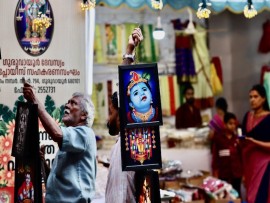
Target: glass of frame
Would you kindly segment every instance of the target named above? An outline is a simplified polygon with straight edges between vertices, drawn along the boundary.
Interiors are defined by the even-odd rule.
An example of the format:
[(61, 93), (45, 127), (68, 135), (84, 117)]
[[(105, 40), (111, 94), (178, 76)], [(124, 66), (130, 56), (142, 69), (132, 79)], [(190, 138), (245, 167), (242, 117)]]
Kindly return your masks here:
[(12, 151), (12, 155), (15, 157), (21, 157), (26, 153), (27, 137), (28, 129), (28, 125), (30, 118), (30, 105), (27, 103), (22, 102), (18, 102), (17, 109), (16, 119), (15, 126), (14, 134)]
[(122, 167), (122, 171), (127, 171), (147, 169), (160, 169), (162, 166), (160, 141), (159, 126), (148, 126), (150, 127), (132, 128), (126, 128), (121, 131), (121, 145)]
[(136, 197), (136, 202), (139, 203), (152, 203), (161, 202), (160, 196), (159, 179), (158, 172), (151, 170), (143, 171), (138, 171), (135, 173), (135, 177)]
[(146, 126), (151, 126), (162, 125), (162, 117), (160, 97), (159, 80), (158, 76), (157, 63), (151, 64), (145, 64), (127, 65), (123, 65), (119, 66), (119, 85), (120, 107), (120, 119), (122, 128), (128, 128)]
[(39, 142), (38, 121), (38, 112), (37, 105), (35, 104), (22, 102), (18, 102), (17, 106), (17, 110), (15, 123), (15, 127), (13, 141), (12, 152), (12, 156), (17, 157), (35, 156), (36, 153), (39, 153)]
[(41, 185), (42, 185), (41, 181), (42, 181), (40, 170), (40, 159), (39, 161), (37, 156), (36, 159), (30, 158), (32, 159), (26, 158), (17, 158), (15, 159), (16, 163), (15, 172), (15, 179), (14, 198), (14, 202), (17, 203), (22, 203), (20, 202), (27, 203), (37, 203), (42, 202), (42, 190)]

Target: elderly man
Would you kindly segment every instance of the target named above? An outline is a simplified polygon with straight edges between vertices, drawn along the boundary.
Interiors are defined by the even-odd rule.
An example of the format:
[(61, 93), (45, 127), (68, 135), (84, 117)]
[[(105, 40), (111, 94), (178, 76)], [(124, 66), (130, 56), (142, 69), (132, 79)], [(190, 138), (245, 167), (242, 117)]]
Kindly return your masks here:
[(46, 203), (87, 203), (91, 202), (95, 192), (96, 164), (96, 142), (94, 133), (91, 128), (94, 117), (94, 107), (90, 99), (86, 96), (80, 93), (74, 93), (71, 99), (67, 102), (62, 120), (66, 127), (60, 127), (47, 112), (43, 104), (38, 99), (34, 93), (32, 87), (27, 83), (25, 83), (23, 89), (24, 96), (28, 101), (38, 105), (38, 116), (44, 127), (47, 132), (51, 137), (58, 144), (59, 148), (53, 163), (50, 174), (47, 181), (46, 194)]

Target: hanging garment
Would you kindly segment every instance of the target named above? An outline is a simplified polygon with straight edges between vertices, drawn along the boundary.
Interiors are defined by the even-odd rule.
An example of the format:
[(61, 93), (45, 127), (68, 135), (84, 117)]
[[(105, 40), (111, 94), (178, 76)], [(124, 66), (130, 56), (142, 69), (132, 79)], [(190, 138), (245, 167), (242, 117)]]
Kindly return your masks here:
[(220, 80), (217, 74), (215, 66), (212, 62), (211, 65), (211, 84), (214, 97), (215, 96), (221, 94), (223, 92), (223, 88)]
[(223, 77), (222, 68), (221, 61), (219, 57), (212, 57), (211, 63), (212, 63), (214, 64), (217, 75), (218, 76), (221, 83), (223, 86)]
[(118, 44), (118, 38), (121, 38), (121, 33), (118, 33), (119, 30), (118, 30), (116, 25), (108, 24), (105, 25), (106, 39), (106, 54), (108, 63), (113, 64), (120, 63), (117, 61), (118, 57), (117, 55), (118, 51), (116, 50), (118, 50), (120, 46), (121, 48), (121, 44)]
[(177, 82), (177, 76), (175, 75), (161, 75), (160, 77), (159, 75), (160, 91), (161, 98), (162, 114), (164, 116), (168, 116), (175, 115), (176, 110), (180, 105), (180, 87), (178, 83)]
[(263, 84), (266, 90), (268, 104), (270, 105), (270, 72), (266, 72), (264, 75), (264, 80)]
[(103, 63), (107, 63), (107, 58), (103, 56), (106, 56), (106, 41), (105, 30), (105, 26), (103, 25), (97, 24), (95, 27), (95, 33), (94, 50), (94, 62), (97, 63), (101, 64)]
[(261, 53), (266, 53), (270, 52), (270, 20), (267, 20), (263, 25), (263, 34), (260, 41), (258, 51)]
[(161, 97), (162, 113), (163, 116), (169, 116), (170, 114), (170, 109), (169, 92), (170, 94), (169, 87), (167, 77), (166, 75), (161, 75), (160, 77), (159, 75), (160, 92)]
[(261, 70), (260, 80), (260, 84), (264, 85), (264, 86), (266, 90), (268, 104), (270, 105), (270, 67), (266, 65), (264, 65)]
[(264, 82), (264, 77), (265, 73), (270, 72), (270, 66), (266, 65), (265, 65), (261, 68), (260, 83), (261, 84), (265, 83)]
[(195, 64), (196, 71), (198, 80), (198, 82), (193, 85), (194, 89), (195, 100), (195, 104), (198, 108), (203, 109), (205, 109), (210, 108), (214, 106), (214, 101), (212, 87), (210, 79), (211, 71), (210, 60), (208, 48), (206, 42), (206, 31), (204, 28), (197, 24), (196, 27), (197, 32), (194, 35), (193, 57)]
[[(97, 83), (93, 85), (93, 91), (92, 96), (93, 102), (95, 106), (95, 123), (100, 124), (105, 124), (108, 118), (108, 82), (106, 81), (98, 83)], [(111, 90), (110, 91), (111, 93)]]
[(193, 42), (192, 35), (188, 35), (183, 33), (179, 33), (179, 31), (183, 31), (186, 27), (187, 23), (182, 23), (179, 18), (175, 20), (171, 20), (174, 26), (175, 32), (175, 61), (176, 75), (179, 76), (179, 82), (196, 82), (196, 75), (194, 63), (192, 54), (192, 50)]

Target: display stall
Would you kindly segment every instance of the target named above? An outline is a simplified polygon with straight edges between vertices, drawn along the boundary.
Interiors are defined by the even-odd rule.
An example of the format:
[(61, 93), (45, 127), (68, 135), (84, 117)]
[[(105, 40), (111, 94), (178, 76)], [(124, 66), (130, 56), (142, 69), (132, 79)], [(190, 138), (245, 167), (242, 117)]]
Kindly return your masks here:
[[(240, 200), (230, 184), (211, 177), (211, 158), (208, 122), (211, 120), (215, 97), (225, 96), (230, 104), (229, 110), (237, 114), (240, 121), (247, 108), (247, 91), (242, 90), (260, 81), (266, 88), (270, 99), (269, 38), (269, 15), (263, 11), (270, 9), (270, 1), (266, 0), (127, 0), (78, 0), (67, 3), (62, 0), (19, 0), (17, 1), (0, 1), (0, 85), (0, 202), (18, 202), (18, 187), (14, 193), (16, 170), (15, 158), (11, 156), (12, 144), (14, 137), (17, 107), (18, 103), (23, 101), (22, 88), (24, 79), (34, 87), (50, 115), (62, 126), (61, 118), (63, 114), (64, 104), (72, 92), (84, 92), (92, 98), (96, 108), (94, 129), (99, 143), (98, 156), (99, 165), (97, 177), (97, 199), (104, 198), (107, 176), (108, 159), (111, 148), (115, 142), (114, 138), (109, 136), (106, 126), (108, 115), (109, 99), (113, 92), (123, 88), (119, 82), (118, 67), (125, 52), (128, 36), (134, 28), (140, 27), (145, 39), (136, 49), (136, 64), (149, 63), (156, 63), (158, 68), (155, 82), (160, 86), (160, 101), (159, 110), (162, 122), (153, 127), (158, 136), (160, 150), (157, 154), (162, 156), (157, 161), (161, 193), (161, 200), (168, 201), (174, 200), (180, 202), (217, 202), (223, 198)], [(200, 110), (203, 122), (201, 128), (175, 129), (175, 115), (177, 108), (183, 104), (184, 100), (183, 90), (187, 82), (192, 84), (195, 94), (195, 104)], [(46, 162), (51, 165), (58, 147), (51, 140), (41, 124), (39, 122), (39, 136), (40, 144), (45, 144)], [(144, 182), (148, 180), (147, 176), (156, 177), (156, 173), (144, 173), (142, 180), (137, 179), (138, 187), (143, 187)], [(244, 72), (240, 67), (247, 67)], [(215, 185), (212, 189), (208, 185)]]

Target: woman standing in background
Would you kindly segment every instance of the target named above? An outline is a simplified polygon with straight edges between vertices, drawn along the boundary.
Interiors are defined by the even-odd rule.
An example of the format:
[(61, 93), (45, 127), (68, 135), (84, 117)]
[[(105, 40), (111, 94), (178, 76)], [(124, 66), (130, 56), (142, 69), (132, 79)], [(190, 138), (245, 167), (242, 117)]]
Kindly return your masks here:
[(246, 139), (243, 143), (243, 163), (245, 183), (247, 192), (247, 203), (269, 203), (270, 201), (270, 158), (270, 113), (268, 104), (266, 94), (265, 88), (261, 85), (256, 85), (252, 87), (249, 93), (249, 98), (251, 109), (251, 111), (247, 112), (244, 118), (243, 123), (243, 133), (246, 137)]

